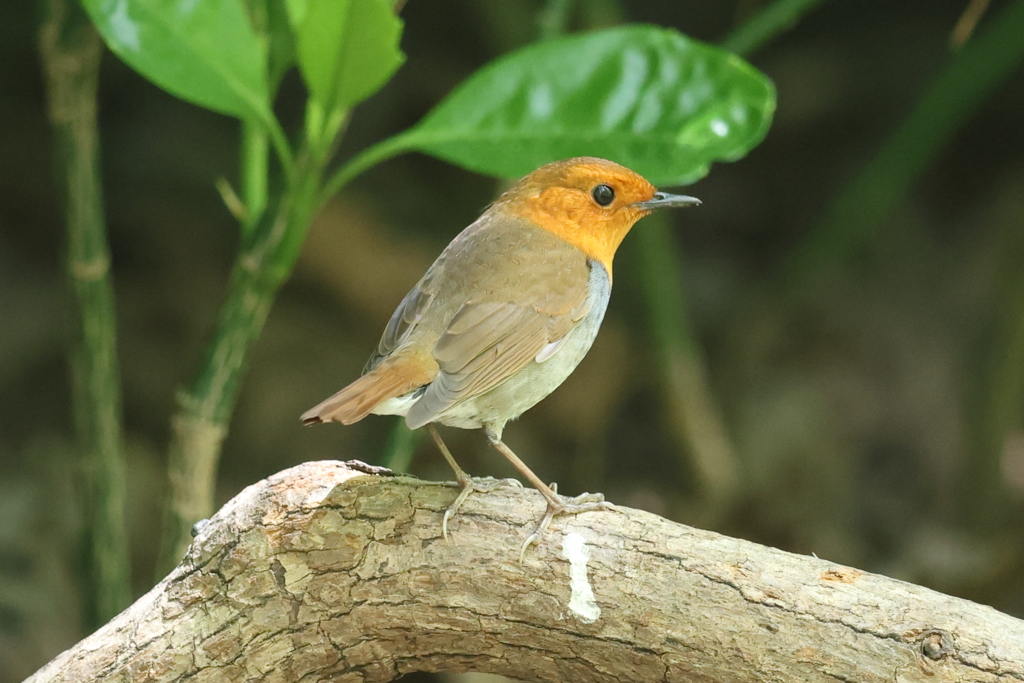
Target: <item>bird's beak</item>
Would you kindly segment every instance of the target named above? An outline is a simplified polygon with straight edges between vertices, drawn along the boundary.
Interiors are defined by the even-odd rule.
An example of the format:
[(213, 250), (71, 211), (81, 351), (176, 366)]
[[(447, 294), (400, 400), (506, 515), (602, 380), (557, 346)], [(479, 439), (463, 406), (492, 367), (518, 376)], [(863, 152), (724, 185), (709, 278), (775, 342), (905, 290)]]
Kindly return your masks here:
[(649, 200), (633, 203), (632, 207), (642, 210), (648, 211), (661, 208), (669, 208), (693, 206), (700, 205), (701, 201), (694, 197), (683, 195), (676, 195), (658, 191), (654, 193), (654, 196)]

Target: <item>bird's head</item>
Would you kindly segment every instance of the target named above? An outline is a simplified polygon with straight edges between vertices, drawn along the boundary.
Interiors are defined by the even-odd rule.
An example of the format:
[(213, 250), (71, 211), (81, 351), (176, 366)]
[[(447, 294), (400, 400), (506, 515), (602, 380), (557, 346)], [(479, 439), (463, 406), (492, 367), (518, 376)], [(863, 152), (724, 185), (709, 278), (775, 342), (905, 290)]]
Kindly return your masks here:
[(605, 266), (610, 275), (614, 252), (635, 222), (658, 208), (698, 205), (700, 201), (692, 197), (659, 192), (645, 178), (625, 167), (607, 160), (591, 157), (579, 157), (547, 164), (528, 174), (494, 203), (492, 210), (506, 212), (521, 218), (562, 238)]

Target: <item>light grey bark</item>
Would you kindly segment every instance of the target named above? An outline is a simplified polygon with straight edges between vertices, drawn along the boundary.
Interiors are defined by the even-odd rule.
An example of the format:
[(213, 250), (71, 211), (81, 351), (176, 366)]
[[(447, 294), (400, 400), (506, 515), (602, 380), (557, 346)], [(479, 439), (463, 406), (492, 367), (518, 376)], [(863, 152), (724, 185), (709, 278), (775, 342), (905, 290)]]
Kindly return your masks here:
[(29, 681), (388, 681), (411, 671), (486, 671), (534, 681), (1024, 681), (1024, 623), (990, 608), (888, 578), (675, 524), (651, 514), (624, 508), (557, 519), (520, 565), (518, 549), (543, 512), (543, 501), (535, 491), (509, 488), (471, 497), (451, 524), (451, 542), (440, 537), (441, 514), (456, 494), (455, 486), (373, 474), (365, 465), (315, 461), (287, 470), (244, 490), (203, 527), (182, 563), (163, 581), (107, 625), (39, 670)]

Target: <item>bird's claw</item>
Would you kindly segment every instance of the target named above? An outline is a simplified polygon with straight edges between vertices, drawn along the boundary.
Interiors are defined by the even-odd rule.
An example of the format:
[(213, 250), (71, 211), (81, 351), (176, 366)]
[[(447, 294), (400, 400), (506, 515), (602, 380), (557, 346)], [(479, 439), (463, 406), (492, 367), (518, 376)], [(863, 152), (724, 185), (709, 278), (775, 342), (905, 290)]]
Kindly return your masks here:
[(487, 493), (503, 486), (509, 486), (523, 488), (522, 483), (515, 478), (499, 479), (491, 477), (472, 477), (467, 476), (463, 478), (460, 477), (458, 482), (461, 487), (461, 491), (455, 500), (445, 511), (442, 521), (442, 533), (445, 540), (449, 540), (448, 531), (448, 521), (457, 512), (472, 493)]
[[(575, 514), (586, 512), (611, 509), (611, 504), (606, 501), (602, 493), (584, 493), (571, 498), (558, 495), (559, 504), (555, 505), (550, 499), (545, 514), (540, 523), (524, 542), (521, 548), (519, 560), (521, 564), (524, 562), (525, 554), (530, 545), (536, 542), (548, 527), (555, 516), (566, 514)], [(557, 484), (551, 483), (551, 490), (557, 494)]]

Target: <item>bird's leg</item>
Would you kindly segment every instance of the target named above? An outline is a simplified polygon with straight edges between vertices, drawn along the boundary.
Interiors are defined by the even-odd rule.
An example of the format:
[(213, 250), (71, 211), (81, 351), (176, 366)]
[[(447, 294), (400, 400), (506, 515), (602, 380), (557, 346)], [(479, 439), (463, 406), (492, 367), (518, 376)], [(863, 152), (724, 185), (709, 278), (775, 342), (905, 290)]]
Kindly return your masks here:
[(457, 482), (465, 488), (472, 480), (458, 464), (450, 452), (433, 423), (427, 423), (426, 428), (442, 455), (453, 470), (456, 477)]
[(547, 509), (541, 522), (535, 530), (526, 540), (521, 548), (520, 559), (521, 563), (529, 546), (537, 540), (546, 529), (554, 517), (560, 514), (572, 514), (589, 511), (609, 509), (601, 493), (585, 493), (573, 498), (562, 497), (557, 492), (557, 484), (547, 485), (501, 440), (500, 431), (490, 427), (485, 427), (485, 432), (491, 445), (509, 460), (520, 472), (547, 500)]
[(459, 495), (451, 505), (446, 509), (442, 521), (442, 532), (444, 539), (448, 540), (447, 524), (449, 520), (458, 510), (472, 492), (486, 493), (502, 485), (509, 485), (522, 486), (518, 480), (505, 480), (472, 478), (457, 464), (433, 423), (427, 423), (426, 428), (443, 456), (453, 470), (457, 481), (461, 488)]

